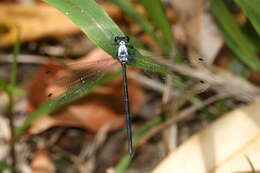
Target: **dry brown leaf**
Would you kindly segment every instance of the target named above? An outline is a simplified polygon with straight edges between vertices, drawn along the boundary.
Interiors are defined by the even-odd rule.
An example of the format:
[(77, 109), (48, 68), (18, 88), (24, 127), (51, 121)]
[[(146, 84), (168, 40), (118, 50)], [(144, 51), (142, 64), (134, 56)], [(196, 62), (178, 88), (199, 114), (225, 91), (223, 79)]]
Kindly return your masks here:
[[(208, 11), (209, 5), (209, 1), (203, 0), (185, 0), (187, 1), (179, 0), (173, 0), (172, 3), (178, 19), (182, 26), (189, 44), (188, 46), (190, 51), (189, 52), (190, 56), (198, 55), (204, 57), (207, 64), (212, 64), (223, 43), (223, 40), (213, 20)], [(196, 65), (197, 59), (191, 60)]]
[(9, 46), (15, 43), (18, 31), (20, 32), (20, 37), (22, 42), (30, 41), (45, 37), (57, 37), (76, 33), (80, 31), (78, 27), (71, 22), (71, 21), (60, 12), (52, 7), (45, 4), (26, 5), (12, 4), (0, 4), (0, 27), (6, 32), (0, 33), (0, 47), (4, 47)]
[[(56, 9), (43, 3), (31, 4), (21, 5), (23, 4), (12, 4), (0, 3), (0, 28), (2, 33), (0, 33), (0, 47), (5, 47), (13, 45), (15, 43), (18, 31), (20, 32), (20, 36), (21, 42), (26, 42), (35, 40), (46, 37), (59, 37), (74, 34), (80, 32), (80, 29), (74, 24), (65, 16), (60, 12)], [(110, 3), (102, 3), (101, 5), (106, 12), (116, 21), (120, 21), (123, 15), (122, 14), (118, 7)]]
[(55, 166), (49, 155), (49, 153), (45, 150), (41, 150), (36, 152), (31, 163), (32, 173), (55, 173)]
[(183, 144), (174, 152), (169, 155), (158, 167), (154, 169), (153, 173), (162, 173), (174, 171), (180, 173), (222, 173), (245, 172), (250, 172), (251, 170), (250, 166), (244, 155), (247, 155), (254, 165), (256, 170), (260, 170), (260, 152), (259, 148), (260, 136), (260, 100), (259, 100), (252, 104), (235, 110), (227, 114), (212, 124), (212, 125), (195, 135), (189, 140)]
[[(90, 94), (87, 96), (74, 102), (68, 106), (64, 107), (61, 111), (55, 113), (55, 116), (46, 116), (37, 120), (32, 126), (29, 130), (29, 134), (35, 134), (54, 126), (69, 126), (78, 127), (93, 131), (98, 131), (102, 126), (110, 121), (114, 120), (119, 117), (124, 117), (123, 92), (122, 82), (121, 78), (113, 80), (106, 85), (98, 87)], [(30, 112), (34, 111), (41, 104), (48, 94), (47, 90), (50, 84), (48, 79), (44, 79), (44, 73), (47, 67), (56, 68), (51, 64), (47, 64), (46, 66), (39, 70), (38, 74), (34, 78), (29, 90), (28, 99), (28, 108)], [(136, 83), (129, 79), (129, 84), (130, 102), (131, 110), (133, 114), (137, 113), (144, 101), (144, 94), (140, 86)], [(77, 61), (78, 62), (89, 60), (94, 61), (105, 57), (109, 57), (108, 55), (99, 49), (97, 49), (82, 59)], [(116, 121), (111, 128), (111, 130), (122, 128), (124, 124), (124, 120), (120, 121)]]

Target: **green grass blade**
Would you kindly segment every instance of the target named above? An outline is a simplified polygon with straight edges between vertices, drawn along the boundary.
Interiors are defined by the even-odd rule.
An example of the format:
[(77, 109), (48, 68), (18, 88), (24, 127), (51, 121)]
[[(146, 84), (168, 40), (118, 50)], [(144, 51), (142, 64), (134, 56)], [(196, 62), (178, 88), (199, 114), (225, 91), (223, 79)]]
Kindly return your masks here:
[(258, 0), (235, 0), (235, 1), (245, 13), (247, 17), (248, 17), (255, 29), (258, 33), (260, 36), (260, 9), (259, 11), (260, 5), (260, 1)]
[(148, 132), (154, 127), (155, 127), (163, 121), (163, 118), (161, 117), (158, 117), (154, 118), (143, 125), (143, 127), (137, 131), (137, 132), (133, 134), (133, 141), (135, 142), (137, 141)]
[(246, 159), (248, 162), (250, 166), (251, 170), (252, 173), (256, 173), (256, 170), (252, 162), (248, 156), (246, 155), (245, 154)]
[(232, 59), (231, 63), (230, 61), (229, 69), (231, 72), (237, 75), (247, 79), (248, 78), (250, 77), (250, 72), (247, 66), (238, 59)]
[(120, 29), (107, 14), (94, 0), (43, 0), (56, 8), (72, 20), (88, 37), (91, 40), (97, 45), (110, 54), (110, 55), (115, 56), (116, 54), (116, 47), (113, 45), (115, 36), (124, 36), (123, 32)]
[(24, 90), (20, 88), (12, 86), (14, 85), (8, 84), (6, 86), (6, 90), (10, 93), (14, 94), (15, 95), (25, 96), (26, 94), (25, 90)]
[(11, 69), (11, 84), (14, 88), (16, 85), (17, 69), (17, 55), (19, 54), (20, 50), (20, 36), (19, 31), (17, 34), (16, 41), (13, 51), (13, 59)]
[(123, 157), (117, 165), (116, 164), (115, 171), (117, 173), (123, 173), (127, 171), (127, 169), (129, 166), (131, 162), (133, 157), (132, 157), (127, 154), (128, 155), (124, 155)]
[(166, 44), (169, 51), (173, 48), (174, 39), (171, 31), (171, 27), (166, 17), (164, 12), (163, 7), (160, 0), (153, 0), (151, 3), (151, 0), (140, 0), (140, 2), (144, 7), (146, 10), (149, 16), (152, 20), (157, 26), (160, 30), (162, 34)]
[(24, 96), (26, 94), (25, 91), (19, 88), (15, 87), (11, 84), (6, 83), (3, 79), (0, 78), (0, 90), (2, 90), (8, 93), (16, 94), (19, 95)]
[[(143, 136), (150, 130), (157, 125), (163, 121), (162, 117), (157, 117), (153, 119), (144, 124), (144, 126), (136, 132), (133, 135), (133, 140), (134, 142), (141, 138)], [(128, 154), (126, 154), (115, 167), (116, 173), (122, 173), (126, 172), (127, 169), (132, 160), (132, 156), (131, 158)]]
[(0, 80), (0, 90), (2, 90), (6, 92), (7, 92), (7, 84), (1, 77)]
[(254, 49), (249, 41), (241, 31), (239, 27), (232, 17), (230, 13), (227, 9), (225, 5), (222, 0), (211, 0), (211, 5), (213, 13), (214, 14), (220, 29), (221, 30), (225, 40), (227, 44), (230, 48), (238, 57), (244, 63), (249, 67), (254, 70), (259, 72), (260, 70), (260, 61), (258, 58)]
[(252, 47), (257, 54), (259, 55), (260, 49), (260, 42), (259, 35), (250, 21), (251, 20), (247, 20), (245, 24), (241, 27), (241, 30), (246, 36), (249, 40), (251, 44), (250, 47)]
[(11, 167), (9, 164), (3, 161), (0, 161), (0, 173), (1, 173), (6, 169)]
[(73, 88), (65, 93), (59, 97), (44, 104), (29, 116), (25, 121), (22, 126), (18, 128), (15, 134), (15, 139), (17, 140), (26, 129), (37, 119), (48, 114), (49, 113), (73, 101), (82, 97), (91, 92), (94, 87), (98, 85), (103, 84), (120, 75), (120, 71), (118, 72), (112, 73), (104, 76), (97, 80), (88, 82), (87, 83), (83, 83)]
[(139, 14), (132, 4), (127, 0), (109, 0), (113, 3), (119, 7), (124, 13), (130, 17), (137, 23), (141, 26), (146, 33), (150, 34), (150, 35), (155, 42), (156, 43), (157, 43), (161, 50), (165, 53), (167, 53), (167, 49), (165, 49), (165, 46), (164, 46), (162, 41), (158, 38), (154, 31), (154, 29), (153, 25), (148, 22), (143, 16)]

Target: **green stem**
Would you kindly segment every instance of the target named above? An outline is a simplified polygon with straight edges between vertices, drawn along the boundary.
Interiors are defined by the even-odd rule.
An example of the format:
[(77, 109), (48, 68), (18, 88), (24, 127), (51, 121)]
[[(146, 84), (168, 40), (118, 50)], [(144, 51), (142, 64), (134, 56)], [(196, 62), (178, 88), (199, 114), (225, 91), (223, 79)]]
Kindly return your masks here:
[(14, 126), (14, 121), (13, 106), (14, 102), (13, 99), (13, 95), (10, 93), (8, 93), (9, 103), (7, 109), (7, 113), (6, 113), (8, 120), (9, 118), (9, 123), (11, 134), (10, 150), (10, 154), (12, 159), (12, 172), (15, 173), (16, 173), (16, 155), (15, 148), (14, 133), (15, 133)]

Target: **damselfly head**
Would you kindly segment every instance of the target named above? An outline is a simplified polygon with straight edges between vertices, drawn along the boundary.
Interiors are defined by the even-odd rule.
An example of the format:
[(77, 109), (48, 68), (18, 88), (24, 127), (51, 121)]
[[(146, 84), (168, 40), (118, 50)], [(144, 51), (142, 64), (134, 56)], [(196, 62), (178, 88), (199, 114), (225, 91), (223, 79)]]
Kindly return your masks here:
[(130, 40), (128, 36), (116, 36), (114, 41), (118, 44), (122, 41), (125, 41), (123, 42), (128, 43)]

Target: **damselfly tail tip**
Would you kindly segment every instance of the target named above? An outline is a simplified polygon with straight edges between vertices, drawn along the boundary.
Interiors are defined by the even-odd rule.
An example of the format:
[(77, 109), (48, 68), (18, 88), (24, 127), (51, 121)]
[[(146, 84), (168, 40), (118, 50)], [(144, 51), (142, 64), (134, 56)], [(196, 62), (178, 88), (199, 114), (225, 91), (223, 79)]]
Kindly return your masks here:
[(51, 97), (53, 94), (54, 93), (50, 93), (49, 92), (48, 97)]

